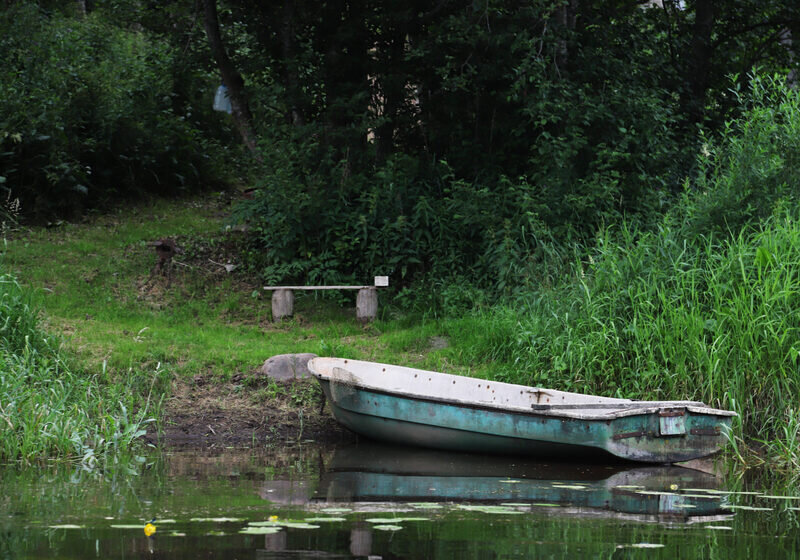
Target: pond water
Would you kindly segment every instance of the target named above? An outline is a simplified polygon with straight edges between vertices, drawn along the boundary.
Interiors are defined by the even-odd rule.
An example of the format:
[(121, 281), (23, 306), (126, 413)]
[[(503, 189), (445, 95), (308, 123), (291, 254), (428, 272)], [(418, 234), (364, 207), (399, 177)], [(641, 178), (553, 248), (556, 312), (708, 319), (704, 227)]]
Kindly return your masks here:
[[(80, 470), (3, 468), (0, 475), (0, 559), (68, 558), (73, 559), (204, 558), (248, 559), (319, 558), (662, 558), (793, 558), (800, 555), (800, 498), (795, 489), (752, 489), (738, 479), (716, 477), (693, 469), (663, 466), (556, 464), (509, 457), (487, 457), (364, 444), (335, 448), (300, 447), (290, 451), (234, 449), (168, 452), (141, 459), (138, 476), (121, 467), (102, 474)], [(153, 518), (156, 532), (148, 538), (143, 528)]]

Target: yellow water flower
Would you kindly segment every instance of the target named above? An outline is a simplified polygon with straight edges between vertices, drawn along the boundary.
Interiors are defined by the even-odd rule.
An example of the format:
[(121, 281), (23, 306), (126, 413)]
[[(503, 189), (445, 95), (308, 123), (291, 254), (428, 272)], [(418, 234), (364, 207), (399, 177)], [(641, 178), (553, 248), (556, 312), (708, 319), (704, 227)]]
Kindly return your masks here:
[(277, 515), (273, 515), (268, 518), (268, 520), (271, 522), (276, 522), (278, 520), (278, 516)]
[(156, 531), (156, 527), (151, 523), (153, 522), (149, 522), (145, 525), (144, 530), (144, 532), (147, 537), (149, 537), (153, 535)]
[(678, 484), (671, 484), (670, 486), (670, 490), (678, 490), (679, 487)]

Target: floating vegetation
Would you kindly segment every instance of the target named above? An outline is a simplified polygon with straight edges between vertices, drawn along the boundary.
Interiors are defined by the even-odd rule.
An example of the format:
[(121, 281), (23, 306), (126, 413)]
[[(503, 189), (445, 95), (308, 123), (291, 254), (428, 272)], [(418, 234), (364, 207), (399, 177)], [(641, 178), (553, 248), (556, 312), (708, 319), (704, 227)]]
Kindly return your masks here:
[(167, 532), (167, 536), (178, 537), (186, 537), (186, 533), (176, 531), (172, 531), (168, 533)]
[(497, 506), (465, 505), (459, 505), (458, 508), (463, 510), (474, 511), (491, 514), (523, 514), (524, 512), (509, 508), (510, 507)]
[(662, 548), (666, 545), (658, 543), (647, 543), (643, 542), (641, 543), (627, 544), (621, 545), (617, 545), (616, 549), (634, 548), (649, 549), (658, 548)]
[(239, 531), (240, 534), (247, 534), (260, 535), (273, 534), (277, 533), (281, 531), (281, 527), (269, 526), (249, 526), (244, 528)]
[(560, 507), (560, 504), (552, 503), (533, 503), (530, 505), (534, 506), (543, 507)]
[(672, 507), (677, 508), (685, 509), (689, 509), (696, 508), (696, 506), (691, 504), (673, 504)]
[(375, 524), (398, 523), (408, 521), (428, 521), (431, 519), (422, 517), (398, 517), (394, 518), (369, 518), (364, 521)]
[(256, 527), (282, 527), (298, 529), (317, 529), (321, 526), (311, 524), (301, 520), (288, 520), (284, 521), (274, 520), (267, 520), (269, 521), (255, 522), (249, 522), (247, 526)]
[(141, 530), (144, 526), (144, 524), (140, 523), (138, 524), (113, 524), (109, 527), (119, 529), (136, 529)]
[(343, 517), (312, 517), (304, 519), (304, 522), (308, 523), (312, 523), (339, 522), (343, 522), (348, 520)]
[(84, 526), (73, 524), (63, 524), (59, 525), (50, 525), (49, 528), (56, 529), (81, 529), (85, 528)]
[(682, 497), (687, 498), (699, 499), (714, 500), (719, 500), (724, 497), (721, 495), (696, 494), (681, 494)]
[(639, 489), (644, 489), (645, 487), (641, 485), (618, 485), (613, 487), (613, 488), (624, 489), (632, 489), (630, 490)]
[(241, 522), (245, 520), (241, 518), (225, 517), (219, 517), (201, 518), (197, 517), (189, 519), (192, 522)]
[(402, 529), (402, 527), (398, 525), (386, 524), (375, 525), (374, 529), (378, 530), (387, 531), (398, 531)]
[(520, 480), (512, 479), (506, 479), (504, 480), (499, 480), (500, 483), (514, 484), (522, 482)]
[(565, 484), (553, 483), (552, 485), (554, 488), (574, 490), (588, 490), (588, 486), (577, 484), (569, 485), (571, 484)]
[(500, 504), (501, 506), (510, 507), (526, 507), (530, 505), (531, 504), (525, 503), (519, 503), (510, 502), (506, 503), (502, 503)]
[(334, 514), (339, 514), (351, 512), (354, 511), (350, 508), (325, 508), (320, 510), (320, 512)]
[(766, 499), (783, 500), (800, 500), (800, 496), (785, 496), (775, 495), (762, 495), (761, 497)]
[(437, 503), (431, 502), (421, 502), (417, 503), (409, 503), (408, 505), (415, 508), (424, 509), (442, 509), (443, 507), (442, 505)]
[(643, 495), (653, 495), (662, 496), (660, 495), (669, 496), (676, 496), (680, 495), (674, 492), (664, 491), (639, 490), (635, 493)]
[(726, 509), (749, 511), (773, 511), (773, 508), (765, 507), (756, 507), (754, 506), (740, 505), (724, 504), (719, 507)]
[(716, 530), (733, 530), (733, 528), (729, 526), (713, 525), (708, 525), (704, 526), (705, 529)]

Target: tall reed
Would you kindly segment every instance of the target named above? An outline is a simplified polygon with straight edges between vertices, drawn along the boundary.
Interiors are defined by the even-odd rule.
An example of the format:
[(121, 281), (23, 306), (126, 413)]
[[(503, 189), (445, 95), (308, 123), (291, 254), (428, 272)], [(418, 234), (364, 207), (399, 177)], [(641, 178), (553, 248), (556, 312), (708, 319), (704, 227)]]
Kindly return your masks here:
[(126, 386), (102, 385), (96, 376), (74, 371), (67, 364), (57, 341), (39, 328), (38, 310), (32, 302), (30, 293), (21, 287), (11, 275), (0, 274), (0, 461), (30, 464), (52, 459), (81, 461), (85, 466), (95, 466), (114, 459), (118, 453), (128, 451), (136, 439), (145, 434), (145, 425), (152, 421), (148, 417), (148, 402), (135, 413), (131, 412), (137, 404), (136, 393)]

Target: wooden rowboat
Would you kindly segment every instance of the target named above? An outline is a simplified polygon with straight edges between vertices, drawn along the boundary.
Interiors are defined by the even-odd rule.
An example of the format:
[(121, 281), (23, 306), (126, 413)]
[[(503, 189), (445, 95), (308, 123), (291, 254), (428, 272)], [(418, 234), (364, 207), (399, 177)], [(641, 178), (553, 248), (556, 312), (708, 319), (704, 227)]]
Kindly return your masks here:
[(384, 364), (336, 358), (314, 358), (308, 364), (309, 370), (320, 383), (337, 421), (356, 433), (378, 440), (448, 450), (549, 457), (589, 458), (608, 454), (627, 460), (657, 463), (680, 462), (711, 455), (721, 448), (735, 412), (711, 408), (696, 401), (640, 401), (595, 396), (524, 386)]

